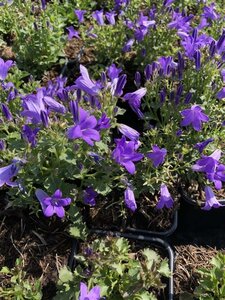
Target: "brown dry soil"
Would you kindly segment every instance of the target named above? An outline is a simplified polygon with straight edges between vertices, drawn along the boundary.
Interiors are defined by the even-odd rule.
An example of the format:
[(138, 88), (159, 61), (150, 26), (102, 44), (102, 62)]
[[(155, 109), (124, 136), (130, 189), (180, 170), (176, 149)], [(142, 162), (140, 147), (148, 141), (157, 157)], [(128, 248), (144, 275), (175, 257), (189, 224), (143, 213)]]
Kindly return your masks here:
[[(56, 292), (56, 284), (58, 277), (58, 271), (62, 266), (67, 265), (72, 243), (70, 238), (64, 229), (65, 229), (66, 224), (56, 219), (48, 220), (40, 219), (34, 216), (29, 216), (29, 212), (22, 213), (19, 211), (7, 216), (2, 216), (0, 219), (0, 269), (4, 266), (11, 268), (15, 266), (15, 262), (17, 258), (21, 258), (24, 266), (23, 270), (27, 273), (27, 277), (31, 282), (36, 278), (40, 278), (43, 286), (43, 299), (48, 300), (52, 299)], [(4, 287), (8, 286), (10, 277), (4, 275), (0, 275), (0, 287)]]
[(197, 285), (198, 279), (197, 269), (202, 268), (210, 268), (210, 262), (213, 256), (215, 256), (218, 251), (214, 248), (208, 246), (206, 247), (194, 245), (180, 245), (175, 247), (175, 254), (176, 252), (175, 265), (174, 279), (175, 299), (178, 300), (180, 295), (184, 295), (187, 293), (192, 293)]
[[(71, 250), (72, 242), (65, 229), (67, 224), (55, 218), (51, 219), (38, 218), (26, 212), (22, 212), (18, 210), (4, 216), (0, 216), (0, 267), (7, 266), (11, 269), (15, 264), (16, 258), (22, 258), (25, 270), (29, 279), (32, 281), (36, 278), (40, 278), (43, 286), (43, 300), (52, 300), (56, 292), (56, 284), (58, 277), (58, 271), (63, 265), (67, 265)], [(174, 244), (174, 248), (176, 253), (174, 279), (175, 291), (175, 299), (179, 299), (179, 294), (185, 292), (193, 292), (196, 285), (198, 276), (196, 272), (197, 268), (210, 266), (210, 262), (213, 256), (220, 250), (225, 250), (225, 232), (220, 230), (206, 231), (204, 234), (187, 232), (185, 233), (178, 229), (177, 233), (171, 238), (170, 242)], [(6, 286), (9, 282), (9, 277), (0, 275), (0, 287)]]

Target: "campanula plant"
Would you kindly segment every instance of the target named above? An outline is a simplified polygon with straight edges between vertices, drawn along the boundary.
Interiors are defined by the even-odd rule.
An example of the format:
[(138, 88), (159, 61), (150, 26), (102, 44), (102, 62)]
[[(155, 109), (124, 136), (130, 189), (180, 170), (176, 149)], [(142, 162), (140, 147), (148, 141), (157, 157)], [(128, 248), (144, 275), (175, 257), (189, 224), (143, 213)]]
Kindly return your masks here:
[(1, 13), (6, 20), (10, 18), (10, 26), (5, 28), (5, 33), (13, 36), (12, 48), (16, 55), (16, 60), (18, 65), (21, 69), (25, 70), (34, 75), (39, 75), (56, 63), (60, 56), (64, 56), (63, 51), (66, 41), (66, 37), (64, 36), (65, 18), (57, 0), (53, 3), (43, 6), (41, 2), (36, 4), (31, 1), (12, 1), (12, 3), (0, 7)]
[[(84, 244), (82, 252), (75, 256), (78, 264), (73, 273), (65, 267), (60, 270), (57, 295), (54, 299), (63, 299), (67, 297), (67, 299), (78, 299), (83, 300), (87, 297), (93, 297), (90, 299), (99, 299), (104, 296), (110, 299), (134, 299), (143, 298), (155, 300), (159, 293), (165, 287), (161, 278), (170, 277), (170, 272), (167, 259), (163, 259), (157, 252), (149, 248), (138, 249), (124, 238), (116, 238), (108, 237), (104, 239), (95, 239), (93, 242)], [(88, 283), (86, 285), (84, 281)]]
[[(224, 80), (223, 73), (223, 59), (224, 39), (224, 30), (220, 31), (220, 35), (217, 40), (197, 28), (191, 28), (190, 24), (184, 23), (186, 33), (190, 32), (186, 35), (180, 35), (181, 39), (182, 50), (178, 52), (176, 56), (161, 57), (157, 60), (146, 66), (145, 70), (146, 86), (147, 90), (145, 99), (142, 103), (143, 117), (145, 124), (144, 137), (145, 135), (145, 143), (154, 143), (159, 147), (163, 147), (166, 151), (166, 160), (162, 167), (170, 164), (168, 174), (171, 182), (178, 176), (181, 181), (190, 186), (193, 181), (203, 189), (210, 183), (214, 185), (215, 189), (221, 189), (222, 185), (224, 172), (223, 157), (220, 150), (223, 148), (222, 141), (224, 136), (223, 115), (223, 84)], [(206, 198), (209, 198), (208, 188), (205, 188)], [(155, 158), (159, 152), (160, 149), (155, 151)], [(154, 155), (154, 150), (150, 157)], [(196, 158), (200, 159), (196, 163)], [(146, 184), (150, 183), (150, 179)]]
[[(80, 65), (80, 74), (72, 84), (60, 75), (54, 82), (49, 81), (46, 86), (27, 91), (16, 88), (7, 79), (13, 69), (11, 62), (1, 60), (2, 87), (10, 88), (11, 95), (1, 103), (0, 118), (4, 121), (0, 123), (1, 130), (1, 181), (4, 188), (12, 182), (16, 182), (16, 186), (10, 190), (12, 204), (22, 206), (29, 205), (36, 213), (40, 207), (46, 217), (65, 217), (68, 211), (71, 218), (74, 222), (81, 219), (81, 213), (87, 210), (94, 212), (95, 206), (109, 210), (118, 212), (117, 217), (125, 223), (139, 211), (147, 211), (153, 207), (159, 210), (174, 207), (176, 203), (175, 191), (179, 185), (198, 184), (205, 190), (206, 198), (204, 210), (217, 205), (209, 186), (220, 189), (225, 180), (223, 156), (221, 152), (224, 135), (223, 99), (224, 70), (223, 65), (224, 42), (225, 36), (219, 25), (220, 35), (216, 38), (209, 35), (204, 28), (197, 28), (188, 14), (168, 8), (174, 3), (165, 2), (162, 7), (171, 19), (166, 25), (168, 29), (176, 32), (175, 36), (179, 49), (176, 54), (159, 56), (145, 66), (144, 74), (140, 72), (135, 73), (135, 86), (131, 89), (127, 84), (128, 77), (118, 65), (112, 64), (103, 70), (100, 76), (93, 77), (85, 66)], [(134, 115), (134, 124), (141, 122), (144, 127), (141, 131), (128, 123), (118, 121), (118, 117), (126, 111), (120, 107), (122, 103), (130, 107)], [(144, 12), (137, 13), (132, 22), (138, 19), (137, 29), (152, 29), (153, 10), (147, 18)], [(110, 24), (105, 24), (106, 12), (96, 9), (91, 16), (98, 27), (113, 25), (115, 16), (107, 14)], [(76, 10), (75, 15), (81, 24), (85, 21), (86, 11)], [(40, 13), (39, 17), (48, 13), (48, 4)], [(128, 8), (130, 3), (123, 3), (122, 8)], [(202, 14), (205, 16), (207, 9), (204, 5)], [(14, 166), (15, 159), (20, 162)]]
[(225, 276), (224, 271), (225, 258), (223, 253), (219, 252), (217, 255), (212, 258), (210, 268), (207, 269), (205, 268), (198, 269), (197, 272), (200, 276), (198, 280), (198, 284), (195, 290), (194, 289), (193, 297), (198, 297), (200, 300), (212, 298), (217, 299), (222, 299), (224, 296), (224, 287), (225, 283), (224, 280)]

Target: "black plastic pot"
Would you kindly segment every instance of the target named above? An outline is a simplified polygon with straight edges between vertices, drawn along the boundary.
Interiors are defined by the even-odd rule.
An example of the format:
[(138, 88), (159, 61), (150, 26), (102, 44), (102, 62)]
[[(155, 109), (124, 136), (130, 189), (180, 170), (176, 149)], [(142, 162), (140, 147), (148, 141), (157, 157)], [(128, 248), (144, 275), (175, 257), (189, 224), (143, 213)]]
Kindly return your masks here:
[[(168, 280), (168, 284), (167, 288), (168, 292), (168, 296), (167, 300), (173, 300), (174, 290), (173, 282), (174, 262), (174, 253), (171, 247), (167, 242), (162, 239), (158, 237), (148, 237), (141, 235), (137, 235), (130, 233), (110, 232), (110, 235), (118, 237), (123, 237), (131, 240), (135, 240), (145, 242), (156, 245), (157, 246), (166, 251), (168, 259), (169, 259), (169, 267), (171, 272), (171, 276)], [(76, 263), (74, 257), (76, 255), (78, 248), (78, 242), (79, 241), (75, 240), (74, 241), (69, 261), (69, 266), (72, 270), (75, 267)], [(105, 236), (109, 234), (109, 231), (99, 230), (91, 230), (91, 232), (96, 234), (98, 235)]]
[(78, 250), (79, 243), (77, 239), (73, 239), (71, 252), (68, 260), (68, 265), (71, 270), (75, 270), (74, 269), (76, 265), (75, 256)]
[(177, 229), (178, 221), (178, 213), (176, 210), (174, 213), (172, 224), (172, 226), (168, 229), (164, 231), (152, 231), (140, 229), (132, 228), (128, 227), (126, 231), (132, 233), (134, 233), (136, 235), (153, 236), (164, 237), (162, 238), (168, 237), (173, 234), (176, 229)]
[(225, 199), (219, 201), (224, 207), (217, 208), (213, 208), (208, 211), (201, 209), (204, 205), (203, 203), (199, 205), (193, 200), (185, 193), (181, 191), (181, 198), (179, 214), (179, 230), (190, 231), (194, 232), (198, 231), (215, 229), (220, 228), (225, 228)]
[(119, 231), (123, 233), (132, 233), (136, 235), (152, 236), (165, 238), (171, 236), (177, 228), (178, 224), (178, 214), (177, 210), (175, 211), (174, 212), (173, 217), (171, 221), (172, 224), (170, 228), (163, 231), (154, 231), (131, 227), (126, 227), (125, 225), (119, 226), (121, 227), (115, 226), (108, 226), (103, 228), (98, 226), (98, 228), (96, 225), (96, 227), (91, 224), (88, 226), (90, 230), (101, 230), (109, 232), (119, 232)]

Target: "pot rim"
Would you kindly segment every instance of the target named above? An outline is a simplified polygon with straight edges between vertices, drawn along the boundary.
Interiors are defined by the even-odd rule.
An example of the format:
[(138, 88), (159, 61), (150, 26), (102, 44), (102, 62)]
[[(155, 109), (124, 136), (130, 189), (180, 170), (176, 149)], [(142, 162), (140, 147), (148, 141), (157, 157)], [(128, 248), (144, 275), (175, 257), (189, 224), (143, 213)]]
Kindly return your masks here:
[[(182, 199), (184, 199), (184, 201), (196, 207), (202, 208), (205, 204), (205, 202), (201, 201), (197, 201), (188, 196), (188, 195), (184, 190), (183, 188), (180, 188), (180, 191)], [(219, 203), (223, 205), (224, 207), (225, 205), (225, 199), (217, 199)]]
[[(174, 272), (174, 265), (175, 257), (174, 252), (172, 248), (168, 242), (158, 237), (154, 236), (148, 236), (148, 237), (141, 234), (125, 233), (118, 232), (114, 231), (109, 231), (97, 229), (92, 229), (89, 233), (94, 233), (100, 236), (106, 236), (110, 234), (110, 236), (119, 237), (123, 237), (127, 239), (141, 241), (145, 241), (150, 243), (148, 244), (158, 244), (160, 247), (165, 249), (167, 253), (167, 255), (169, 262), (169, 267), (171, 274), (169, 278), (168, 279), (168, 300), (173, 300), (174, 290), (173, 276)], [(76, 254), (78, 250), (78, 246), (79, 242), (77, 239), (73, 239), (73, 243), (69, 259), (68, 266), (73, 270), (76, 264), (75, 257)]]

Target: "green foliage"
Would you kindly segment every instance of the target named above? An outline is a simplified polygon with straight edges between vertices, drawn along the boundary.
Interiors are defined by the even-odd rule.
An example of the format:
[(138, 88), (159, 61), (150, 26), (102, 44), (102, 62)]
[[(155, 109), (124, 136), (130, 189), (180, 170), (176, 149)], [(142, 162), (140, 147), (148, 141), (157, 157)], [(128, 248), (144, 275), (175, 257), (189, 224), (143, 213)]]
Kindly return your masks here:
[(123, 19), (119, 18), (115, 25), (110, 25), (100, 26), (95, 23), (93, 31), (97, 36), (97, 38), (91, 38), (85, 37), (85, 48), (92, 48), (94, 52), (96, 61), (102, 66), (109, 65), (114, 62), (121, 63), (123, 55), (122, 48), (125, 43), (126, 39), (126, 29), (123, 23)]
[[(16, 60), (19, 68), (25, 70), (34, 75), (39, 75), (43, 73), (43, 71), (51, 67), (58, 60), (59, 56), (64, 56), (63, 49), (66, 42), (66, 38), (64, 35), (64, 29), (66, 20), (59, 5), (59, 1), (57, 0), (47, 6), (45, 10), (41, 10), (40, 5), (34, 4), (31, 0), (27, 1), (16, 0), (10, 5), (5, 5), (0, 8), (0, 16), (1, 14), (0, 22), (3, 34), (9, 34), (13, 36), (13, 41), (12, 48), (16, 55)], [(33, 10), (31, 9), (33, 5)]]
[[(167, 176), (170, 182), (176, 182), (176, 178), (182, 181), (189, 182), (193, 181), (197, 182), (201, 185), (205, 185), (205, 177), (203, 173), (194, 172), (190, 169), (194, 164), (199, 156), (199, 152), (195, 149), (195, 144), (210, 138), (214, 138), (214, 143), (208, 146), (205, 152), (208, 156), (217, 148), (222, 148), (221, 142), (224, 138), (225, 130), (221, 125), (224, 119), (223, 112), (224, 102), (216, 100), (218, 91), (222, 88), (221, 69), (216, 66), (219, 64), (219, 56), (215, 56), (211, 61), (209, 58), (209, 52), (205, 47), (201, 52), (201, 69), (197, 71), (193, 60), (184, 59), (186, 66), (180, 83), (177, 75), (174, 76), (160, 75), (158, 70), (154, 71), (150, 79), (146, 81), (145, 85), (147, 92), (142, 107), (144, 112), (145, 125), (143, 143), (143, 150), (148, 151), (149, 143), (154, 144), (161, 145), (167, 149), (167, 158), (160, 172), (154, 174), (150, 168), (143, 173), (145, 177), (144, 185), (154, 191), (156, 188), (155, 184), (158, 178), (168, 181)], [(180, 112), (194, 104), (200, 105), (204, 110), (206, 115), (210, 116), (210, 122), (205, 123), (200, 133), (189, 127), (185, 128), (180, 126), (182, 118)], [(182, 96), (176, 101), (176, 96), (178, 92), (179, 84), (182, 84)], [(185, 103), (185, 98), (188, 93), (192, 93), (192, 97), (189, 103)], [(160, 100), (160, 95), (163, 91), (165, 97), (163, 101)], [(154, 124), (154, 128), (148, 129), (150, 124)], [(178, 59), (174, 56), (174, 62)]]
[(40, 280), (36, 279), (35, 282), (31, 282), (30, 280), (25, 277), (27, 277), (26, 273), (22, 270), (23, 266), (22, 259), (17, 259), (16, 262), (15, 267), (11, 270), (7, 267), (3, 267), (0, 271), (0, 276), (6, 276), (10, 278), (10, 281), (7, 287), (0, 287), (0, 295), (1, 299), (10, 300), (29, 300), (27, 299), (34, 300), (42, 300), (41, 284)]
[(225, 256), (223, 253), (219, 253), (212, 259), (211, 263), (212, 267), (209, 269), (201, 269), (197, 271), (200, 275), (199, 284), (195, 290), (194, 295), (200, 300), (209, 300), (213, 299), (216, 300), (220, 300), (225, 299)]
[(101, 289), (101, 295), (110, 300), (129, 299), (136, 300), (147, 299), (156, 300), (155, 290), (159, 291), (165, 287), (161, 280), (162, 276), (169, 277), (170, 273), (167, 260), (160, 257), (155, 251), (148, 248), (134, 252), (134, 250), (126, 239), (122, 238), (116, 238), (108, 237), (105, 239), (99, 239), (95, 240), (90, 244), (83, 245), (83, 254), (76, 255), (75, 259), (79, 263), (73, 273), (66, 268), (60, 269), (58, 286), (59, 290), (55, 299), (77, 299), (79, 292), (79, 285), (81, 281), (87, 281), (89, 288), (98, 285)]

